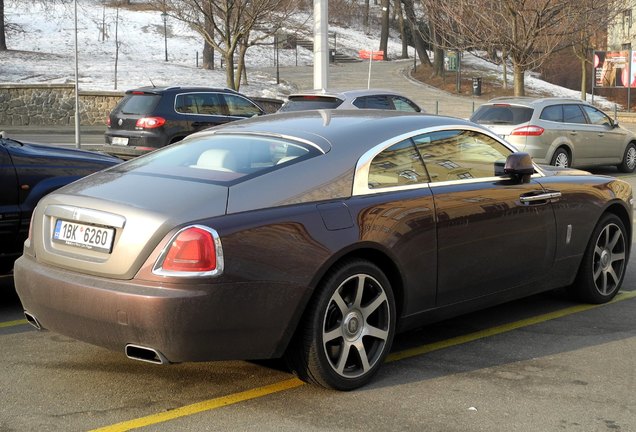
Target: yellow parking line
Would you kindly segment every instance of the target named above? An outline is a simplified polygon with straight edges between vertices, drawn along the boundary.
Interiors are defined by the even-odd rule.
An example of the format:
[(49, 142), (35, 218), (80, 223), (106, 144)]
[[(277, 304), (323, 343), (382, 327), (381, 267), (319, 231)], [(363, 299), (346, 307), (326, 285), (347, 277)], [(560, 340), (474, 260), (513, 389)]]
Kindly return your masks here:
[(22, 320), (17, 320), (5, 322), (0, 322), (0, 328), (3, 328), (17, 326), (21, 325), (28, 324), (28, 321), (25, 319), (20, 319)]
[(144, 417), (93, 430), (92, 432), (111, 432), (126, 431), (163, 422), (230, 405), (298, 387), (305, 384), (298, 379), (294, 378), (277, 383), (233, 394), (189, 405), (165, 412)]
[[(437, 342), (390, 354), (387, 358), (386, 362), (392, 362), (415, 356), (470, 342), (508, 332), (517, 329), (552, 320), (599, 307), (605, 304), (598, 305), (585, 304), (571, 307), (522, 320), (490, 328), (480, 331)], [(636, 297), (636, 291), (621, 292), (610, 302), (606, 304), (614, 303)]]
[[(185, 406), (165, 412), (119, 423), (90, 431), (91, 432), (120, 432), (160, 423), (249, 400), (266, 396), (275, 393), (288, 390), (302, 386), (305, 383), (296, 378), (292, 378), (278, 383)], [(421, 355), (430, 352), (466, 343), (555, 319), (596, 308), (604, 305), (579, 305), (511, 323), (490, 328), (485, 330), (398, 352), (388, 355), (386, 362), (391, 362)], [(622, 301), (636, 297), (636, 291), (620, 292), (609, 304)]]

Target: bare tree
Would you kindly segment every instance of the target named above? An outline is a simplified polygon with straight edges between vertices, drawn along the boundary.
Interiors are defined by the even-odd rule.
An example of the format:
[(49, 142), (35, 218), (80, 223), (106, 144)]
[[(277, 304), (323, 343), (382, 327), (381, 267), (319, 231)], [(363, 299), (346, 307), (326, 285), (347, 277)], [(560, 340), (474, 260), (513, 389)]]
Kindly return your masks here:
[(608, 27), (624, 9), (633, 7), (633, 1), (627, 2), (623, 0), (579, 0), (579, 7), (585, 12), (578, 15), (575, 23), (576, 27), (571, 36), (571, 41), (573, 50), (581, 65), (581, 99), (585, 100), (587, 97), (587, 86), (588, 78), (587, 73), (588, 67), (591, 62), (591, 54), (594, 46), (604, 46), (605, 42), (598, 43), (600, 39), (604, 39), (604, 35)]
[(389, 18), (390, 14), (389, 7), (390, 9), (390, 0), (382, 0), (381, 30), (380, 41), (380, 45), (379, 50), (383, 52), (383, 58), (385, 61), (388, 60), (388, 43), (390, 22)]
[(526, 71), (536, 69), (553, 53), (567, 46), (571, 43), (567, 37), (572, 34), (576, 19), (582, 12), (579, 1), (571, 0), (566, 1), (560, 0), (449, 0), (436, 4), (439, 12), (435, 17), (437, 29), (444, 29), (437, 34), (444, 37), (442, 45), (463, 50), (480, 50), (486, 53), (496, 50), (504, 50), (512, 63), (514, 74), (514, 94), (522, 97), (525, 93), (524, 77)]
[[(240, 86), (240, 79), (245, 66), (244, 61), (245, 53), (249, 47), (265, 39), (270, 38), (284, 26), (289, 24), (288, 19), (295, 10), (296, 2), (288, 0), (165, 0), (169, 14), (181, 21), (188, 24), (203, 37), (205, 41), (223, 56), (226, 69), (226, 83), (229, 88), (238, 90)], [(238, 56), (237, 71), (234, 70), (236, 53)]]
[(413, 0), (401, 0), (404, 7), (404, 12), (407, 19), (415, 48), (422, 64), (431, 65), (430, 59), (426, 51), (426, 46), (425, 39), (420, 30), (419, 22), (415, 13), (414, 2)]

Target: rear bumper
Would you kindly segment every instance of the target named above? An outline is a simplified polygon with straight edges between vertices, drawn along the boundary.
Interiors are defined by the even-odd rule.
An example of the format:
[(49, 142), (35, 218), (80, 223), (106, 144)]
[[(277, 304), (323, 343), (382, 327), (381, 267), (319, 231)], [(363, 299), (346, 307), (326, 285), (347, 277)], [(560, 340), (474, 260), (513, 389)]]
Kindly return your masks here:
[(147, 282), (112, 280), (79, 274), (40, 264), (33, 258), (25, 255), (17, 260), (14, 270), (15, 287), (25, 310), (37, 319), (43, 328), (83, 341), (121, 352), (130, 344), (151, 348), (161, 353), (170, 362), (273, 358), (282, 355), (293, 330), (295, 318), (304, 290), (285, 284), (239, 283), (214, 284), (208, 279), (206, 284), (188, 285), (181, 287), (151, 284)]

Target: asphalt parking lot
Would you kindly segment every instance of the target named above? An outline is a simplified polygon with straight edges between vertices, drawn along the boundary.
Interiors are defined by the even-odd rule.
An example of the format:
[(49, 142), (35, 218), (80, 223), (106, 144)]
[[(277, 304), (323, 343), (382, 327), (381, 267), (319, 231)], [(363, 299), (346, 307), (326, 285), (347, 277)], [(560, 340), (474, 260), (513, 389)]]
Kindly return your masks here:
[[(299, 382), (279, 362), (211, 362), (160, 366), (128, 360), (123, 353), (112, 352), (48, 332), (37, 332), (24, 322), (11, 276), (0, 277), (0, 409), (0, 431), (115, 431), (135, 429), (153, 431), (377, 431), (394, 430), (443, 431), (636, 431), (636, 405), (633, 395), (636, 384), (636, 258), (632, 255), (622, 291), (613, 303), (601, 306), (582, 305), (545, 294), (424, 327), (398, 337), (387, 363), (370, 386), (348, 393), (327, 391)], [(636, 188), (636, 175), (621, 176)]]

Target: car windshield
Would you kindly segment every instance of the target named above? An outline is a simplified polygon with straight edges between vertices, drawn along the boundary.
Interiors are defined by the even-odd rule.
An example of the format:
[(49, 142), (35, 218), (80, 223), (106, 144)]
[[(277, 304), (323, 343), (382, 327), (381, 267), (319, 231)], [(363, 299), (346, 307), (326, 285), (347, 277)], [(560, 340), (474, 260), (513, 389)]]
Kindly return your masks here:
[(299, 111), (321, 109), (333, 109), (341, 105), (343, 101), (335, 97), (317, 96), (295, 96), (297, 97), (292, 97), (281, 107), (280, 112)]
[(150, 94), (131, 94), (125, 96), (125, 97), (120, 104), (119, 111), (124, 114), (145, 115), (153, 112), (160, 99), (160, 95)]
[(197, 180), (208, 180), (216, 182), (236, 182), (241, 179), (254, 177), (292, 163), (312, 157), (321, 153), (317, 148), (307, 144), (275, 137), (256, 135), (228, 134), (217, 134), (193, 138), (133, 160), (123, 165), (120, 171), (156, 176), (169, 176)]
[(494, 104), (492, 105), (482, 105), (471, 117), (471, 121), (482, 124), (501, 125), (516, 125), (528, 122), (531, 118), (534, 110), (530, 107), (518, 106), (506, 104)]

